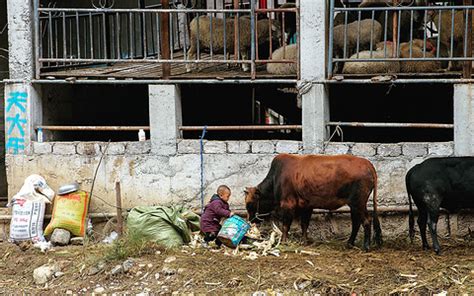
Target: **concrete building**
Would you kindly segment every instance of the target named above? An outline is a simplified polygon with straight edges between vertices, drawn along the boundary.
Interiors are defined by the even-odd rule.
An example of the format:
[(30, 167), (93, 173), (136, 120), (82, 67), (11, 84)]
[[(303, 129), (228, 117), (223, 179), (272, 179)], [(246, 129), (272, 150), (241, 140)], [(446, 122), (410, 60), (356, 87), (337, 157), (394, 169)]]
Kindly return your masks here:
[[(120, 40), (106, 49), (107, 41), (88, 51), (101, 40), (93, 32), (105, 27), (105, 14), (97, 12), (98, 17), (104, 16), (104, 26), (94, 19), (94, 11), (85, 11), (86, 17), (63, 16), (60, 12), (44, 8), (38, 15), (34, 0), (8, 0), (9, 52), (10, 77), (5, 81), (6, 127), (6, 161), (9, 197), (17, 192), (28, 175), (35, 173), (43, 175), (53, 188), (72, 181), (78, 181), (84, 189), (89, 190), (98, 167), (91, 207), (93, 212), (114, 212), (115, 183), (118, 179), (122, 184), (123, 206), (129, 208), (137, 205), (180, 204), (198, 208), (201, 203), (201, 174), (205, 199), (221, 184), (228, 184), (234, 191), (230, 206), (243, 209), (243, 187), (257, 185), (267, 173), (272, 158), (279, 153), (295, 153), (350, 154), (366, 157), (374, 163), (379, 175), (379, 202), (382, 207), (407, 206), (404, 177), (408, 169), (426, 158), (436, 156), (473, 155), (474, 135), (471, 123), (474, 119), (472, 85), (455, 79), (441, 86), (450, 97), (440, 98), (449, 108), (434, 112), (448, 118), (447, 124), (454, 124), (454, 133), (448, 132), (438, 137), (438, 130), (427, 134), (426, 141), (414, 141), (418, 134), (412, 133), (409, 141), (403, 141), (404, 129), (397, 130), (397, 135), (384, 137), (385, 131), (370, 131), (370, 139), (341, 141), (330, 122), (339, 121), (338, 115), (356, 116), (359, 112), (354, 102), (379, 87), (400, 93), (407, 84), (394, 81), (393, 85), (377, 84), (370, 85), (364, 80), (356, 84), (327, 80), (327, 46), (329, 7), (325, 1), (300, 0), (299, 46), (300, 52), (299, 77), (269, 77), (259, 78), (226, 76), (215, 72), (205, 77), (206, 70), (202, 70), (199, 79), (146, 78), (134, 70), (137, 64), (124, 64), (107, 72), (108, 65), (127, 59), (121, 48), (126, 45), (121, 32), (113, 37), (104, 33), (104, 41)], [(234, 102), (225, 99), (240, 92), (251, 94), (256, 86), (261, 89), (287, 87), (297, 91), (293, 96), (293, 109), (301, 97), (300, 121), (301, 135), (286, 140), (266, 132), (263, 137), (249, 136), (236, 137), (209, 130), (203, 142), (203, 161), (201, 165), (201, 143), (196, 134), (202, 133), (198, 128), (193, 132), (182, 127), (216, 125), (213, 120), (223, 115), (224, 126), (251, 99)], [(137, 128), (131, 132), (69, 131), (63, 126), (122, 126), (149, 127), (149, 141), (138, 142)], [(362, 104), (369, 120), (382, 111), (396, 109), (396, 101), (383, 101), (376, 108), (372, 102)], [(134, 46), (140, 37), (130, 37), (139, 30), (134, 26), (129, 32), (130, 52), (141, 50), (146, 59), (153, 41), (146, 35), (139, 48)], [(94, 66), (86, 71), (87, 65), (73, 69), (75, 58), (80, 63), (81, 53)], [(401, 107), (400, 114), (420, 115), (420, 110), (410, 110), (410, 105)], [(156, 26), (159, 21), (137, 19), (144, 26)], [(43, 126), (44, 142), (38, 142), (37, 128)], [(81, 1), (65, 1), (68, 7), (78, 8)], [(364, 86), (367, 90), (356, 93), (346, 88), (353, 85), (355, 89)], [(114, 20), (122, 26), (128, 17), (120, 16)], [(117, 1), (115, 8), (126, 7), (127, 1)], [(61, 55), (61, 51), (77, 47), (77, 51)], [(220, 90), (211, 101), (210, 89)], [(255, 124), (257, 115), (253, 114), (247, 123)], [(69, 41), (61, 35), (78, 35)], [(372, 141), (379, 135), (384, 141)], [(73, 29), (76, 21), (80, 29)], [(114, 76), (119, 70), (122, 76)], [(115, 139), (108, 144), (107, 138)]]

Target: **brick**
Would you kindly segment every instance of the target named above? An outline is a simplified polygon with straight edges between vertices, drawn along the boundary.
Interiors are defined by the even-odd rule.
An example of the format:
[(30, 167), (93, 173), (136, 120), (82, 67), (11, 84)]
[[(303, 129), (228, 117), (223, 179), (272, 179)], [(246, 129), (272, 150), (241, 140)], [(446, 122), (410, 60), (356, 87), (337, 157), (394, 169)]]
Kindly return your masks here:
[(251, 149), (252, 153), (266, 153), (271, 154), (275, 152), (275, 147), (272, 141), (253, 141), (251, 144)]
[(386, 157), (393, 157), (400, 156), (402, 152), (401, 145), (397, 144), (380, 144), (377, 149), (377, 153), (379, 156)]
[(428, 151), (428, 149), (427, 144), (423, 143), (404, 143), (402, 147), (402, 152), (404, 156), (415, 157), (421, 157), (427, 155)]
[(53, 146), (53, 154), (66, 155), (72, 155), (76, 154), (76, 144), (72, 142), (55, 142)]
[(228, 141), (227, 144), (227, 152), (230, 153), (242, 154), (249, 153), (250, 151), (250, 146), (249, 142), (245, 141)]
[(34, 154), (48, 154), (52, 153), (53, 149), (53, 145), (51, 143), (45, 142), (41, 143), (35, 142), (33, 142), (33, 148)]
[(125, 145), (124, 143), (112, 142), (107, 145), (109, 145), (106, 152), (107, 144), (103, 144), (101, 148), (102, 152), (102, 153), (106, 153), (108, 155), (121, 155), (125, 154)]
[(348, 154), (350, 147), (348, 144), (334, 143), (329, 143), (324, 152), (324, 154), (333, 155), (344, 154)]
[(100, 154), (100, 145), (96, 143), (90, 143), (82, 142), (77, 145), (77, 153), (80, 155), (91, 156), (95, 156)]
[(226, 153), (226, 143), (221, 141), (209, 141), (205, 143), (204, 144), (204, 153), (213, 154), (219, 154)]
[(377, 155), (376, 154), (376, 146), (375, 144), (365, 143), (356, 143), (352, 148), (352, 154), (358, 156), (363, 156), (368, 157)]
[(301, 148), (300, 142), (296, 141), (278, 141), (276, 144), (276, 152), (279, 153), (286, 153), (295, 154), (300, 152)]
[(126, 154), (145, 154), (150, 153), (151, 149), (151, 141), (149, 140), (145, 141), (139, 142), (131, 142), (127, 143), (126, 148), (125, 150)]
[(454, 151), (454, 146), (453, 142), (443, 142), (441, 143), (429, 143), (428, 146), (428, 153), (429, 155), (438, 156), (449, 156), (453, 155)]
[[(178, 153), (187, 154), (193, 154), (200, 153), (200, 141), (198, 140), (181, 140), (178, 144)], [(204, 143), (206, 142), (205, 140)]]

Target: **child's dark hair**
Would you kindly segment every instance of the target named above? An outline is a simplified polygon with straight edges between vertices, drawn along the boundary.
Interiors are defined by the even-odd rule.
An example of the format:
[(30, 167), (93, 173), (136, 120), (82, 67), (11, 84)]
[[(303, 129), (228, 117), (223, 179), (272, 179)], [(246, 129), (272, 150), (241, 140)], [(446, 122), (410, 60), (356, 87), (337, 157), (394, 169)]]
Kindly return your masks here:
[(217, 189), (217, 193), (220, 197), (224, 192), (228, 191), (231, 192), (230, 188), (228, 186), (224, 185), (220, 185)]

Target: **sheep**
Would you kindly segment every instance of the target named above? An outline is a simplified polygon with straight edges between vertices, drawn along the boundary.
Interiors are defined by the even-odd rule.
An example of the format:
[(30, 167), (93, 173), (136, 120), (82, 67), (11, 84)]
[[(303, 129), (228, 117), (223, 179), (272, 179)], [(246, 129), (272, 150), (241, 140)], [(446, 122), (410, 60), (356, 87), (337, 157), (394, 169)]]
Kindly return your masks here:
[[(396, 61), (391, 62), (385, 61), (363, 62), (355, 61), (353, 62), (345, 62), (343, 70), (343, 74), (365, 74), (388, 73), (396, 73), (400, 72), (400, 62)], [(384, 50), (376, 50), (371, 52), (369, 51), (365, 51), (359, 52), (358, 56), (355, 54), (349, 58), (356, 59), (385, 58), (385, 54)], [(387, 48), (387, 56), (389, 55)]]
[[(411, 15), (413, 12), (413, 38), (423, 38), (424, 12), (425, 11), (419, 10), (408, 11), (410, 10), (398, 11), (400, 19), (399, 28), (400, 26), (400, 31), (399, 42), (406, 42), (410, 40), (411, 32)], [(385, 11), (376, 11), (374, 14), (374, 18), (381, 23), (384, 28), (387, 27), (387, 40), (393, 40), (393, 18), (394, 12), (389, 10), (386, 16)], [(384, 7), (389, 6), (393, 3), (392, 0), (364, 0), (358, 7)], [(425, 0), (400, 0), (399, 5), (427, 6), (428, 2)], [(366, 13), (364, 18), (371, 18), (371, 11), (370, 13)], [(387, 23), (385, 27), (385, 22)]]
[[(292, 60), (297, 61), (298, 48), (297, 44), (292, 44), (288, 45), (279, 48), (273, 52), (272, 56), (272, 60)], [(297, 63), (267, 63), (267, 72), (271, 74), (284, 75), (291, 75), (296, 74), (297, 70)]]
[[(439, 33), (440, 43), (448, 49), (448, 56), (459, 57), (464, 57), (464, 32), (465, 34), (464, 16), (465, 12), (461, 10), (454, 11), (454, 30), (453, 35), (451, 35), (452, 23), (452, 14), (450, 10), (441, 12), (441, 18), (440, 15), (440, 11), (436, 10), (428, 12), (436, 27), (440, 25), (442, 26), (438, 29)], [(462, 67), (462, 62), (452, 60), (450, 70), (460, 70)], [(451, 54), (451, 38), (453, 38), (453, 51)], [(468, 57), (472, 54), (468, 53)], [(473, 23), (473, 29), (474, 27), (474, 21)]]
[[(206, 15), (194, 17), (190, 24), (190, 46), (187, 53), (189, 61), (196, 59), (197, 47), (197, 38), (199, 38), (199, 48), (210, 50), (215, 54), (224, 54), (224, 19), (213, 17), (211, 22), (211, 18)], [(239, 18), (239, 51), (242, 59), (247, 60), (251, 45), (251, 33), (250, 29), (251, 21), (249, 17), (244, 16)], [(225, 23), (225, 48), (228, 55), (234, 52), (234, 18), (228, 18)], [(256, 43), (259, 45), (270, 42), (269, 19), (262, 19), (257, 21), (258, 39)], [(273, 20), (271, 28), (273, 37), (278, 40), (281, 35), (278, 22)], [(243, 71), (249, 71), (249, 64), (243, 64)], [(187, 72), (191, 71), (191, 65), (187, 63), (186, 68)], [(211, 25), (212, 23), (212, 41), (210, 31)]]
[[(400, 68), (401, 72), (406, 73), (430, 73), (437, 72), (441, 67), (440, 61), (404, 61), (400, 63)], [(436, 48), (431, 42), (427, 41), (425, 46), (423, 40), (418, 39), (414, 39), (411, 46), (411, 58), (431, 58), (436, 57)], [(410, 42), (407, 42), (400, 44), (400, 58), (410, 58)], [(425, 55), (423, 52), (426, 46), (426, 50)]]
[[(347, 25), (339, 25), (334, 27), (333, 36), (334, 56), (337, 58), (351, 56), (357, 51), (357, 42), (359, 38), (359, 51), (364, 50), (370, 50), (370, 44), (374, 45), (380, 41), (382, 33), (382, 27), (378, 21), (366, 19), (366, 20), (357, 21), (350, 23)], [(347, 30), (346, 41), (346, 56), (344, 56), (344, 35)], [(338, 72), (340, 66), (336, 65), (336, 72)]]
[[(413, 39), (412, 43), (408, 42), (401, 43), (399, 47), (400, 54), (399, 55), (400, 58), (432, 58), (436, 56), (436, 48), (428, 39), (425, 45), (423, 40), (419, 39)], [(437, 61), (400, 61), (400, 73), (430, 73), (437, 72), (441, 68), (441, 64)], [(392, 55), (393, 43), (389, 41), (385, 43), (385, 49), (384, 46), (384, 42), (377, 44), (377, 50), (380, 51), (386, 52), (388, 57)], [(424, 48), (426, 48), (426, 52), (424, 53)], [(411, 48), (411, 55), (410, 52), (410, 46)]]

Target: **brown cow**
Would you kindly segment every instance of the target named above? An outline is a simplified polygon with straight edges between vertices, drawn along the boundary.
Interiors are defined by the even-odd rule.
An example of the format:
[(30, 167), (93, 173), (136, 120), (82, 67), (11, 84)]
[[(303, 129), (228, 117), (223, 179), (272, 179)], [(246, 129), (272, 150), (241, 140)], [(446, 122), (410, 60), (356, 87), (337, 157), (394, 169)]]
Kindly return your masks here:
[(337, 209), (344, 205), (349, 205), (351, 210), (352, 232), (348, 242), (349, 247), (353, 245), (361, 224), (363, 224), (365, 232), (364, 241), (364, 249), (368, 250), (370, 245), (371, 223), (366, 204), (373, 189), (373, 206), (374, 238), (378, 246), (382, 244), (381, 230), (377, 214), (377, 175), (374, 167), (368, 160), (350, 155), (329, 156), (317, 155), (307, 155), (303, 156), (284, 154), (280, 154), (273, 159), (270, 170), (264, 180), (255, 187), (248, 187), (245, 191), (245, 201), (249, 217), (251, 221), (274, 212), (278, 213), (283, 223), (283, 236), (282, 240), (286, 241), (293, 217), (300, 216), (303, 239), (307, 243), (307, 231), (312, 212), (315, 208), (331, 210)]

